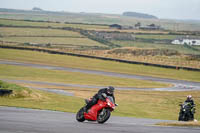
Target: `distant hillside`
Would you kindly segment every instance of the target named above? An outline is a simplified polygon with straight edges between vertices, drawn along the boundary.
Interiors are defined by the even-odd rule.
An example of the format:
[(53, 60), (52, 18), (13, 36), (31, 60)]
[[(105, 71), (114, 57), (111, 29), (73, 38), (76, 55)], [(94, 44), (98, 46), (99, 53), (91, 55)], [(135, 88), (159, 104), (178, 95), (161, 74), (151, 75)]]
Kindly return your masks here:
[[(89, 13), (81, 13), (62, 11), (49, 11), (42, 9), (38, 9), (38, 7), (35, 9), (25, 10), (0, 8), (0, 18), (9, 19), (34, 20), (32, 21), (47, 21), (67, 23), (75, 23), (96, 24), (100, 24), (107, 25), (118, 24), (124, 26), (130, 26), (134, 27), (139, 21), (142, 25), (149, 25), (153, 24), (158, 25), (165, 29), (169, 30), (188, 31), (200, 31), (200, 21), (198, 20), (183, 20), (165, 19), (161, 19), (157, 20), (157, 17), (150, 15), (138, 13), (136, 13), (141, 15), (136, 15), (133, 17), (125, 17), (121, 14), (117, 14)], [(146, 15), (146, 19), (144, 16), (142, 15)], [(126, 15), (126, 13), (123, 14)], [(152, 18), (154, 19), (149, 19)]]
[(142, 13), (132, 12), (125, 12), (124, 11), (123, 16), (127, 16), (139, 18), (152, 19), (159, 19), (155, 16), (151, 15)]

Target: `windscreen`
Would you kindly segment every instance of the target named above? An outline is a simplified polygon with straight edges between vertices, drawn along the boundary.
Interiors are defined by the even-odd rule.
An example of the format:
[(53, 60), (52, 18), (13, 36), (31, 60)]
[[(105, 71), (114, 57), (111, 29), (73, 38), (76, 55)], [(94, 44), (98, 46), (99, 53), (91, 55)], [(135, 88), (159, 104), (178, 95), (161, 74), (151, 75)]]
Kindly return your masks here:
[(114, 100), (113, 97), (109, 96), (106, 97), (114, 104)]

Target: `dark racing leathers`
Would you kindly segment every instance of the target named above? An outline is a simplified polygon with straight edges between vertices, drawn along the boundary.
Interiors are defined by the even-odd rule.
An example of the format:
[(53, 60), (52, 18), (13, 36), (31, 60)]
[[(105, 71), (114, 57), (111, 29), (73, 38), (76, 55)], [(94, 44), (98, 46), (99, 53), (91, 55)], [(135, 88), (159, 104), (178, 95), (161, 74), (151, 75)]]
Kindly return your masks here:
[(186, 99), (187, 100), (184, 102), (189, 102), (193, 107), (194, 105), (194, 101), (191, 99)]
[(105, 100), (105, 99), (102, 94), (104, 93), (108, 96), (112, 96), (114, 100), (115, 103), (115, 99), (114, 94), (109, 94), (107, 90), (107, 88), (102, 88), (104, 89), (100, 89), (97, 94), (95, 94), (91, 100), (92, 101), (88, 101), (90, 102), (86, 105), (85, 110), (88, 110), (89, 109), (98, 102), (99, 99), (104, 100)]
[(191, 107), (191, 112), (190, 110), (191, 116), (192, 121), (194, 119), (195, 107), (194, 101), (192, 99), (188, 99), (188, 97), (185, 101), (185, 102), (190, 103)]

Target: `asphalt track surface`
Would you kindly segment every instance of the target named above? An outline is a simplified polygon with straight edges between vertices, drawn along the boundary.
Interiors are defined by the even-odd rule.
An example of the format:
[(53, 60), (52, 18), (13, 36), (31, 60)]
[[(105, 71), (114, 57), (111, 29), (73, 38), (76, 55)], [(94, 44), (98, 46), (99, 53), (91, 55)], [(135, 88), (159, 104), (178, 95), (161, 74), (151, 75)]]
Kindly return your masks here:
[(111, 118), (107, 122), (103, 124), (99, 124), (95, 122), (87, 122), (89, 121), (81, 122), (77, 122), (75, 118), (75, 114), (71, 113), (51, 111), (41, 110), (28, 109), (9, 107), (0, 107), (0, 133), (200, 133), (200, 128), (182, 127), (169, 127), (157, 126), (154, 124), (161, 122), (170, 122), (165, 120), (149, 119), (131, 118), (111, 116)]
[[(54, 66), (27, 63), (17, 62), (10, 61), (0, 60), (0, 64), (15, 65), (19, 66), (23, 66), (37, 68), (47, 69), (54, 70), (58, 70), (72, 72), (78, 72), (83, 73), (100, 75), (117, 77), (126, 78), (136, 79), (152, 81), (159, 82), (168, 83), (173, 84), (173, 87), (167, 88), (139, 88), (121, 87), (116, 87), (116, 89), (122, 89), (126, 90), (130, 89), (148, 90), (154, 90), (173, 91), (185, 91), (200, 90), (200, 82), (193, 82), (181, 80), (177, 80), (165, 78), (160, 78), (147, 76), (133, 75), (121, 73), (111, 72), (100, 71), (94, 70), (90, 70), (75, 68), (64, 67)], [(2, 80), (15, 82), (19, 82), (41, 84), (45, 84), (63, 86), (77, 87), (88, 88), (100, 88), (105, 86), (98, 86), (84, 85), (66, 84), (51, 83), (45, 82), (34, 81), (16, 80), (12, 80), (0, 79)]]
[[(95, 122), (90, 122), (86, 121), (82, 123), (76, 121), (74, 113), (59, 112), (53, 111), (39, 110), (18, 108), (12, 107), (0, 107), (0, 133), (103, 133), (101, 132), (110, 133), (189, 133), (200, 133), (200, 128), (182, 127), (167, 127), (157, 126), (154, 124), (161, 122), (168, 122), (168, 120), (146, 119), (139, 118), (121, 117), (112, 116), (105, 124), (99, 124)], [(142, 89), (161, 90), (177, 90), (181, 91), (186, 90), (200, 90), (199, 85), (200, 87), (200, 82), (191, 82), (185, 81), (151, 77), (145, 76), (141, 76), (125, 74), (109, 72), (90, 70), (78, 69), (62, 67), (42, 65), (37, 64), (23, 63), (18, 62), (4, 61), (0, 60), (0, 64), (5, 64), (23, 66), (46, 69), (67, 71), (74, 72), (79, 72), (93, 74), (128, 78), (155, 81), (174, 84), (174, 87), (170, 88), (144, 88)], [(99, 86), (82, 85), (66, 84), (55, 83), (35, 81), (17, 80), (13, 80), (3, 79), (3, 80), (11, 82), (23, 83), (40, 84), (63, 86), (79, 87), (90, 88), (98, 88)], [(47, 87), (45, 91), (49, 91), (56, 93), (68, 95), (72, 96), (73, 94), (69, 93), (59, 90), (48, 90)], [(137, 88), (126, 88), (128, 87), (120, 88), (119, 87), (116, 89), (139, 89)], [(43, 90), (46, 88), (38, 88)]]

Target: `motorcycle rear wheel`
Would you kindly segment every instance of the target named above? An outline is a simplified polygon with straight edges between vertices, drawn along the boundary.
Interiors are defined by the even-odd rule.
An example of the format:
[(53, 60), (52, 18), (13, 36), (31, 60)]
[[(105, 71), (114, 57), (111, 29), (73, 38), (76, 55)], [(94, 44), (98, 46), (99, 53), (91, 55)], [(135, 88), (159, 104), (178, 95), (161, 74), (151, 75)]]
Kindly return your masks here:
[(100, 114), (99, 114), (97, 118), (97, 122), (102, 124), (102, 123), (106, 122), (109, 118), (111, 114), (109, 109), (103, 109)]
[(83, 107), (77, 112), (76, 116), (76, 120), (80, 122), (81, 122), (85, 121), (84, 112), (84, 107)]

